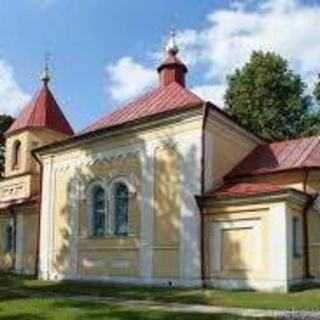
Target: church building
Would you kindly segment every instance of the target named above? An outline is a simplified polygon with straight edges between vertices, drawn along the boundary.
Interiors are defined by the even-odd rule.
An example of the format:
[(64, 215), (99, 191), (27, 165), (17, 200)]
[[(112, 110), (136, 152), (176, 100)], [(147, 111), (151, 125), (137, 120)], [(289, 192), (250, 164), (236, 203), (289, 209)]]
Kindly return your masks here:
[(40, 279), (53, 280), (103, 281), (113, 283), (166, 286), (198, 287), (203, 286), (227, 289), (249, 289), (286, 292), (294, 285), (320, 281), (320, 201), (317, 196), (320, 189), (320, 137), (312, 137), (273, 143), (269, 143), (245, 129), (213, 103), (205, 101), (187, 88), (187, 67), (179, 58), (175, 38), (172, 34), (167, 45), (164, 59), (157, 69), (159, 80), (156, 88), (134, 99), (75, 134), (62, 112), (49, 88), (49, 76), (46, 70), (42, 79), (43, 84), (32, 100), (22, 111), (6, 134), (6, 150), (5, 177), (0, 183), (0, 270), (23, 274), (36, 274)]

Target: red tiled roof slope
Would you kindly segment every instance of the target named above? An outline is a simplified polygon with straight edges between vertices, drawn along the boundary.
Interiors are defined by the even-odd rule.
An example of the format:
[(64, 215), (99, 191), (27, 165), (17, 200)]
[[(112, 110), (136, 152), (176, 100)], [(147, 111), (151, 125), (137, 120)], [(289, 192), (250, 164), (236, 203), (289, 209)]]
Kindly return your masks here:
[(311, 137), (307, 138), (304, 138), (279, 142), (258, 146), (226, 176), (226, 179), (272, 173), (289, 170), (308, 168), (320, 168), (320, 141), (319, 137)]
[(90, 126), (80, 133), (84, 133), (104, 128), (122, 124), (136, 120), (174, 110), (181, 110), (188, 107), (200, 105), (205, 102), (196, 95), (176, 82), (173, 82), (167, 86), (161, 86), (128, 103), (128, 104), (107, 115)]
[(212, 190), (208, 192), (205, 196), (222, 197), (239, 197), (253, 195), (258, 194), (277, 192), (285, 189), (281, 187), (270, 183), (245, 182), (240, 182), (236, 183), (230, 183), (226, 184), (221, 187)]
[(36, 94), (32, 100), (21, 112), (6, 133), (6, 134), (10, 134), (16, 131), (21, 130), (27, 128), (37, 127), (46, 128), (68, 135), (73, 135), (73, 131), (69, 123), (62, 112), (49, 88), (45, 84)]

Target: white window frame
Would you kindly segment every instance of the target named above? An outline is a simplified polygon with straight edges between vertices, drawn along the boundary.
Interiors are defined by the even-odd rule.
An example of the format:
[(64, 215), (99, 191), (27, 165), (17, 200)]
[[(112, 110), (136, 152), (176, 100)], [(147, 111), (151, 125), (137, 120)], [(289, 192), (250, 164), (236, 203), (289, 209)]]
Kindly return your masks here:
[[(129, 214), (130, 216), (130, 204), (132, 197), (136, 192), (136, 188), (134, 186), (131, 182), (129, 177), (122, 175), (114, 178), (110, 181), (109, 188), (109, 205), (110, 203), (109, 210), (110, 208), (109, 219), (110, 233), (115, 236), (118, 237), (126, 237), (131, 234), (130, 233)], [(128, 189), (128, 227), (127, 225), (128, 230), (127, 235), (116, 235), (115, 232), (115, 227), (114, 223), (115, 219), (115, 201), (114, 196), (115, 186), (119, 183), (123, 183)]]
[[(91, 183), (90, 184), (88, 188), (86, 193), (88, 202), (87, 209), (88, 215), (87, 213), (88, 221), (88, 231), (89, 237), (102, 237), (108, 235), (110, 232), (109, 218), (110, 214), (109, 215), (108, 198), (108, 186), (102, 181), (98, 180)], [(105, 231), (103, 235), (104, 236), (98, 236), (94, 235), (93, 224), (93, 211), (94, 207), (93, 196), (93, 191), (97, 186), (102, 188), (105, 192), (105, 228), (104, 226)]]
[(301, 258), (302, 254), (302, 220), (301, 218), (297, 216), (293, 216), (292, 219), (292, 254), (294, 258)]

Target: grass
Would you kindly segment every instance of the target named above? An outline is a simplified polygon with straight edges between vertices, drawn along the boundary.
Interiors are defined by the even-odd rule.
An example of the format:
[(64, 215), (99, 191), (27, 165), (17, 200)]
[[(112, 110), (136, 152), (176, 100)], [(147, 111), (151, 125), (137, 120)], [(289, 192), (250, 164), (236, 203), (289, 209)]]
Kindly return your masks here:
[(16, 319), (23, 320), (83, 320), (101, 320), (105, 319), (112, 320), (172, 320), (190, 320), (194, 319), (201, 320), (233, 320), (240, 319), (244, 320), (247, 319), (236, 316), (222, 315), (189, 314), (155, 311), (150, 311), (127, 309), (122, 307), (118, 307), (110, 305), (67, 301), (62, 299), (46, 298), (41, 299), (31, 298), (22, 298), (21, 297), (4, 301), (0, 298), (0, 320), (12, 320)]
[[(155, 288), (120, 286), (114, 286), (101, 283), (53, 282), (36, 280), (30, 277), (8, 275), (0, 275), (0, 320), (21, 319), (25, 320), (34, 319), (38, 320), (55, 319), (134, 319), (154, 319), (158, 320), (175, 319), (197, 319), (202, 320), (213, 319), (230, 320), (243, 318), (224, 315), (197, 315), (155, 311), (137, 310), (90, 302), (76, 302), (66, 297), (78, 295), (88, 295), (106, 297), (164, 302), (175, 302), (191, 304), (191, 303), (216, 306), (284, 310), (303, 310), (320, 311), (320, 289), (312, 288), (286, 294), (276, 293), (261, 293), (245, 291), (235, 291), (231, 292), (216, 290)], [(32, 297), (34, 293), (44, 297), (40, 299)]]

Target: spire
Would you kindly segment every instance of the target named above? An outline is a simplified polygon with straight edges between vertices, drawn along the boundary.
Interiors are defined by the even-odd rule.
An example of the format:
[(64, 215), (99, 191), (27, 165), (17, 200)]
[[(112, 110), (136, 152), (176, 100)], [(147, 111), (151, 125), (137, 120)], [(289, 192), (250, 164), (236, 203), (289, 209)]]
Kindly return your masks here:
[(174, 56), (178, 54), (179, 50), (179, 49), (176, 43), (176, 34), (175, 29), (172, 29), (170, 32), (169, 38), (166, 47), (166, 51), (169, 55), (173, 55)]
[(44, 69), (41, 75), (40, 79), (46, 87), (47, 87), (50, 80), (51, 80), (50, 76), (49, 67), (49, 54), (47, 53), (44, 58)]
[(47, 57), (45, 63), (44, 70), (40, 78), (44, 85), (39, 89), (32, 99), (23, 109), (6, 133), (8, 135), (15, 133), (19, 131), (33, 128), (42, 129), (49, 129), (67, 135), (73, 135), (73, 130), (56, 101), (48, 85), (50, 78)]
[(179, 60), (177, 56), (179, 52), (178, 46), (176, 42), (176, 34), (174, 30), (171, 30), (165, 49), (165, 58), (157, 70), (158, 70), (160, 81), (160, 86), (166, 86), (174, 82), (178, 82), (181, 86), (185, 87), (185, 75), (187, 72), (187, 68), (184, 63)]

